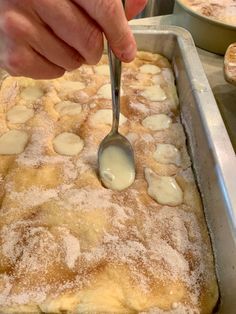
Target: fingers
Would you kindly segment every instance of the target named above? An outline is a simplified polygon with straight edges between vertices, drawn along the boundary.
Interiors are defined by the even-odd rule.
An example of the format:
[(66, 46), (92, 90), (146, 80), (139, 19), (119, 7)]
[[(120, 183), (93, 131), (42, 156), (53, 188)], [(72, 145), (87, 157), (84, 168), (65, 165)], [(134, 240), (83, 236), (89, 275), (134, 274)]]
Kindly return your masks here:
[(0, 57), (0, 66), (6, 70), (10, 74), (14, 76), (25, 76), (30, 77), (34, 79), (53, 79), (59, 77), (63, 75), (65, 71), (64, 69), (52, 63), (37, 53), (31, 47), (27, 46), (22, 46), (18, 43), (14, 43), (5, 41), (5, 44), (1, 46)]
[(110, 44), (113, 51), (122, 61), (127, 62), (131, 61), (135, 57), (136, 53), (136, 44), (133, 36), (128, 24), (124, 11), (121, 0), (73, 0), (77, 5), (83, 8), (92, 19), (96, 20), (99, 25), (103, 30)]
[(70, 1), (60, 0), (42, 0), (38, 1), (35, 1), (35, 8), (40, 17), (52, 30), (57, 36), (69, 46), (76, 50), (84, 59), (89, 64), (96, 64), (101, 58), (103, 51), (103, 36), (100, 27), (79, 7)]
[[(78, 67), (83, 63), (96, 64), (100, 59), (103, 52), (103, 34), (104, 32), (115, 54), (123, 61), (130, 61), (135, 57), (136, 51), (136, 44), (133, 36), (129, 28), (121, 0), (58, 0), (2, 1), (0, 0), (0, 23), (1, 43), (5, 50), (0, 48), (0, 64), (11, 73), (15, 75), (21, 75), (30, 76), (34, 78), (52, 78), (57, 77), (63, 74), (65, 70), (72, 70)], [(131, 17), (139, 12), (143, 7), (147, 0), (127, 0), (126, 11), (127, 17)]]
[[(39, 33), (37, 29), (32, 37), (29, 42), (34, 50), (44, 57), (49, 61), (54, 64), (68, 71), (74, 70), (80, 67), (85, 61), (83, 57), (74, 49), (66, 44), (58, 38), (56, 36), (52, 35), (50, 31), (49, 31), (42, 26)], [(38, 36), (35, 35), (38, 34)]]
[(149, 0), (127, 0), (126, 3), (126, 9), (125, 7), (126, 15), (127, 19), (130, 20), (140, 13), (145, 7), (148, 1)]
[(67, 45), (57, 37), (48, 29), (41, 23), (39, 23), (31, 18), (30, 16), (25, 16), (16, 12), (10, 12), (5, 18), (5, 25), (4, 30), (5, 34), (9, 39), (11, 38), (14, 42), (19, 40), (21, 38), (22, 43), (28, 44), (28, 46), (31, 46), (34, 50), (54, 64), (69, 71), (73, 70), (79, 67), (85, 61), (76, 50), (71, 47)]

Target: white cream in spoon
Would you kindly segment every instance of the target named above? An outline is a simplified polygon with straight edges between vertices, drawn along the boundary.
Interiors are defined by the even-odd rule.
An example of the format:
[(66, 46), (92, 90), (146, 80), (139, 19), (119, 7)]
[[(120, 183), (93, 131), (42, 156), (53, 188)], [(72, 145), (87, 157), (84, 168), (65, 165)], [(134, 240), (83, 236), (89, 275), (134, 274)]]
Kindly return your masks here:
[(128, 154), (119, 146), (110, 145), (104, 149), (100, 157), (100, 173), (101, 179), (103, 183), (106, 187), (110, 189), (119, 191), (123, 190), (127, 188), (134, 182), (135, 176), (135, 171), (133, 163)]

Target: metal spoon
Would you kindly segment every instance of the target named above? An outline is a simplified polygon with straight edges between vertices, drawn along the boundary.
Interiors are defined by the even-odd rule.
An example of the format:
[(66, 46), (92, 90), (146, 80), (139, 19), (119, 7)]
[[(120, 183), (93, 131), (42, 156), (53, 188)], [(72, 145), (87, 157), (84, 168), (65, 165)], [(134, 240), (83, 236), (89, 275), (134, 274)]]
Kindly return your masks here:
[(135, 178), (135, 165), (133, 149), (129, 141), (118, 132), (120, 112), (120, 94), (121, 72), (121, 61), (117, 59), (111, 50), (108, 43), (108, 54), (109, 60), (111, 81), (112, 97), (113, 120), (111, 132), (104, 138), (100, 145), (98, 153), (98, 166), (100, 179), (106, 187), (115, 190), (122, 190), (130, 186), (133, 182)]

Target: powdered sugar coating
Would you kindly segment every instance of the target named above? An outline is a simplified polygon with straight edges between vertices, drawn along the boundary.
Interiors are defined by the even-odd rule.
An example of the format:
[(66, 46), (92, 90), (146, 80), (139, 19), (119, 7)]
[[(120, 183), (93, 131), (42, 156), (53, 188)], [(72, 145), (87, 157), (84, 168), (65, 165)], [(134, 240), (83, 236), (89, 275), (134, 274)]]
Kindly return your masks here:
[[(112, 313), (118, 310), (122, 313), (200, 313), (203, 308), (211, 311), (217, 299), (216, 282), (210, 244), (196, 187), (192, 179), (189, 161), (179, 167), (159, 164), (152, 157), (158, 143), (174, 143), (180, 151), (186, 143), (182, 127), (178, 121), (177, 102), (170, 95), (169, 85), (173, 90), (173, 80), (168, 70), (169, 64), (162, 56), (145, 53), (140, 53), (134, 62), (124, 67), (124, 96), (121, 104), (122, 112), (127, 120), (120, 128), (121, 132), (129, 138), (135, 150), (137, 167), (137, 175), (135, 183), (127, 190), (120, 193), (103, 188), (97, 176), (97, 150), (100, 142), (111, 127), (104, 125), (97, 127), (89, 123), (90, 119), (98, 110), (111, 108), (111, 101), (101, 101), (95, 96), (100, 87), (107, 83), (107, 75), (96, 74), (92, 67), (85, 66), (74, 72), (68, 74), (57, 82), (37, 82), (44, 91), (44, 98), (35, 105), (35, 115), (29, 125), (21, 126), (29, 131), (31, 139), (25, 151), (13, 159), (0, 157), (0, 163), (5, 165), (1, 173), (4, 194), (1, 198), (0, 221), (0, 310), (7, 314), (11, 310), (34, 313), (67, 311), (102, 312)], [(144, 176), (144, 168), (148, 166), (159, 175), (174, 176), (183, 191), (183, 203), (177, 206), (163, 206), (155, 202), (147, 193), (147, 183)], [(166, 101), (149, 103), (146, 99), (140, 97), (140, 90), (129, 88), (140, 76), (139, 67), (147, 63), (154, 63), (166, 74), (160, 82), (168, 97)], [(52, 146), (52, 139), (61, 132), (72, 132), (79, 135), (84, 141), (84, 148), (80, 155), (69, 157), (56, 155)], [(166, 112), (175, 122), (168, 130), (154, 131), (146, 129), (142, 126), (142, 120), (148, 116)], [(54, 107), (61, 98), (72, 101), (82, 101), (82, 110), (79, 117), (67, 116), (60, 117)], [(22, 83), (20, 79), (9, 78), (1, 93), (1, 97), (10, 97), (12, 106), (18, 101)], [(69, 94), (60, 90), (60, 80), (71, 79), (85, 82), (77, 85), (84, 89)], [(142, 73), (143, 86), (153, 85), (152, 74)], [(16, 83), (19, 92), (14, 92)], [(0, 118), (4, 122), (5, 117), (4, 113)], [(103, 58), (101, 64), (108, 62)], [(81, 97), (82, 93), (90, 97)]]

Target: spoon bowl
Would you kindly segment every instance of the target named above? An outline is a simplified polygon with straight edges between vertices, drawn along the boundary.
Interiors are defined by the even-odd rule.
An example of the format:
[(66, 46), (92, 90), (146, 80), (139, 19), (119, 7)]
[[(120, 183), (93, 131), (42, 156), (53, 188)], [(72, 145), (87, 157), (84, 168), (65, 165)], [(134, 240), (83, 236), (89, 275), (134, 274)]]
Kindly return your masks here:
[(135, 163), (133, 150), (131, 145), (129, 141), (123, 136), (119, 132), (114, 133), (111, 131), (103, 140), (100, 145), (98, 154), (99, 168), (99, 172), (101, 180), (106, 187), (111, 189), (120, 191), (127, 188), (134, 182), (135, 176)]

